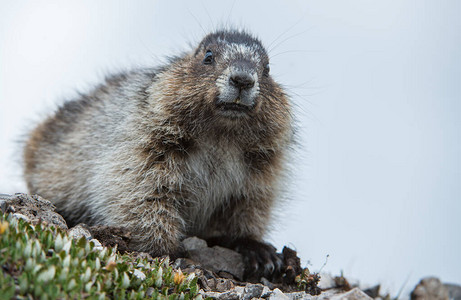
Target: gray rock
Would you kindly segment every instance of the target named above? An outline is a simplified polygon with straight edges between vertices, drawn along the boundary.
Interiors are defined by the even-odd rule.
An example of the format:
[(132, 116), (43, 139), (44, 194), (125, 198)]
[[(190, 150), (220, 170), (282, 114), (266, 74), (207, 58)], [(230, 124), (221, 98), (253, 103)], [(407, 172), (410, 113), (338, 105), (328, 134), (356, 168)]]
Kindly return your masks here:
[(215, 299), (241, 299), (243, 300), (258, 299), (262, 298), (272, 300), (373, 300), (370, 297), (358, 288), (355, 288), (347, 292), (344, 292), (339, 289), (333, 289), (323, 292), (319, 295), (313, 296), (304, 292), (283, 293), (280, 289), (277, 288), (272, 291), (266, 286), (259, 284), (254, 284), (248, 283), (245, 287), (237, 286), (229, 290), (221, 292), (213, 291), (214, 292), (201, 290), (200, 293), (204, 298), (209, 297)]
[(188, 258), (179, 258), (175, 260), (173, 264), (172, 263), (173, 268), (177, 269), (180, 268), (184, 270), (184, 269), (191, 268), (195, 269), (196, 266), (196, 262)]
[(274, 289), (274, 285), (267, 279), (265, 277), (261, 277), (261, 280), (260, 280), (263, 285), (268, 287), (270, 290)]
[(207, 247), (196, 248), (192, 250), (187, 251), (189, 258), (201, 265), (205, 268), (211, 270), (216, 273), (224, 272), (228, 273), (232, 275), (239, 280), (243, 280), (244, 269), (244, 265), (242, 255), (232, 250), (217, 246), (211, 248)]
[(195, 250), (208, 247), (206, 241), (201, 239), (197, 237), (191, 237), (184, 239), (182, 242), (183, 245), (185, 250), (188, 251)]
[(245, 286), (244, 291), (243, 298), (241, 299), (248, 300), (249, 300), (253, 298), (260, 298), (263, 292), (264, 288), (265, 287), (261, 284), (253, 284), (249, 283)]
[(308, 299), (314, 299), (316, 298), (311, 298), (313, 297), (309, 295), (304, 292), (294, 292), (292, 293), (286, 293), (285, 295), (291, 300)]
[(237, 300), (241, 299), (242, 295), (237, 292), (233, 290), (222, 293), (216, 292), (204, 292), (202, 289), (199, 293), (201, 294), (203, 298), (209, 298), (223, 300)]
[(278, 288), (274, 290), (273, 291), (270, 295), (268, 299), (271, 300), (290, 300), (290, 298), (286, 295), (279, 289)]
[(13, 196), (8, 194), (4, 194), (0, 193), (0, 201), (3, 200), (10, 200)]
[[(224, 299), (228, 300), (232, 299), (239, 299), (248, 300), (256, 298), (260, 298), (264, 289), (264, 286), (260, 284), (252, 284), (248, 283), (245, 287), (241, 286), (236, 286), (228, 290), (223, 290), (222, 292), (216, 291), (205, 291), (202, 289), (199, 293), (205, 298), (209, 297), (215, 299)], [(269, 292), (268, 295), (273, 293)]]
[(199, 277), (198, 281), (201, 287), (207, 292), (214, 290), (216, 287), (216, 279), (214, 278), (206, 279), (206, 277), (204, 276), (199, 276)]
[(309, 294), (305, 292), (300, 292), (286, 293), (285, 295), (291, 300), (329, 300), (333, 297), (342, 293), (338, 290), (330, 290), (324, 292), (319, 295), (314, 296)]
[(223, 293), (208, 291), (200, 290), (199, 293), (201, 296), (202, 294), (202, 298), (207, 298), (218, 299), (218, 297)]
[(98, 250), (100, 251), (104, 249), (104, 248), (100, 242), (99, 241), (99, 240), (92, 238), (94, 239), (92, 239), (89, 241), (94, 243), (94, 248), (92, 249)]
[(17, 219), (21, 219), (27, 222), (31, 222), (30, 218), (23, 214), (19, 213), (14, 213), (11, 215)]
[(218, 277), (228, 279), (235, 279), (235, 276), (233, 274), (223, 270), (217, 272)]
[(461, 300), (461, 287), (460, 285), (450, 284), (444, 284), (444, 285), (448, 292), (449, 298), (451, 300)]
[(412, 300), (450, 300), (449, 295), (447, 287), (444, 286), (438, 278), (432, 277), (428, 277), (421, 280), (412, 292), (411, 297)]
[(141, 280), (145, 280), (146, 279), (146, 275), (141, 271), (137, 269), (134, 269), (133, 274), (136, 277)]
[(363, 292), (365, 293), (372, 298), (376, 298), (379, 297), (380, 293), (380, 289), (381, 287), (380, 285), (376, 285), (365, 289), (362, 287)]
[(81, 239), (79, 238), (84, 237), (88, 240), (90, 240), (93, 238), (92, 234), (88, 228), (87, 225), (83, 224), (79, 224), (68, 230), (69, 237), (70, 236), (75, 239)]
[(16, 213), (16, 217), (24, 219), (34, 224), (41, 222), (64, 229), (68, 229), (66, 222), (62, 216), (55, 212), (55, 206), (49, 201), (44, 199), (37, 195), (32, 195), (32, 196), (25, 194), (18, 193), (12, 196), (2, 194), (0, 201), (0, 207), (3, 213), (14, 213), (13, 217)]
[(271, 291), (268, 286), (263, 285), (263, 290), (260, 297), (263, 298), (268, 298), (270, 295)]
[(0, 194), (0, 210), (5, 213), (6, 211), (8, 201), (10, 201), (12, 197), (11, 195), (5, 194)]
[(288, 299), (293, 300), (371, 300), (371, 298), (358, 288), (355, 288), (347, 292), (343, 292), (338, 289), (333, 289), (323, 292), (319, 295), (315, 296), (302, 292), (286, 293), (285, 295)]
[(372, 300), (372, 298), (370, 297), (358, 288), (354, 288), (354, 289), (344, 293), (336, 295), (330, 298), (332, 300)]
[(222, 300), (237, 300), (241, 299), (241, 294), (240, 294), (237, 292), (232, 290), (232, 291), (225, 292), (220, 294), (217, 299)]
[(223, 278), (217, 278), (212, 280), (216, 281), (215, 282), (214, 286), (214, 290), (218, 292), (225, 292), (230, 290), (234, 288), (234, 284), (233, 284), (232, 280)]

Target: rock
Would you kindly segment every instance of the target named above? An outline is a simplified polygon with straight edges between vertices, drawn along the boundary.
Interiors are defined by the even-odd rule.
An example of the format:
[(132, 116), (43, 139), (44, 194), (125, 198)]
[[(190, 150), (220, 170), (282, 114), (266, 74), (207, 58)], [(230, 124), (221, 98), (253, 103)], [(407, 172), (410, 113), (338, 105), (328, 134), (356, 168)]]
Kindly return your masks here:
[(244, 290), (244, 294), (242, 299), (247, 300), (249, 300), (253, 298), (260, 298), (263, 292), (264, 288), (265, 287), (261, 284), (253, 284), (249, 283), (245, 286)]
[(288, 293), (284, 294), (291, 300), (306, 299), (313, 299), (315, 298), (311, 298), (311, 296), (304, 292), (291, 292), (293, 293)]
[(88, 240), (91, 240), (93, 237), (87, 225), (82, 223), (75, 226), (68, 230), (68, 235), (75, 239), (81, 239), (79, 238), (84, 237)]
[(102, 245), (99, 241), (100, 240), (94, 239), (92, 239), (89, 241), (94, 243), (94, 248), (92, 248), (99, 251), (103, 250), (104, 247)]
[(230, 291), (224, 292), (223, 293), (215, 292), (205, 292), (201, 291), (201, 293), (202, 297), (207, 298), (209, 297), (214, 299), (225, 300), (240, 300), (242, 295), (237, 292), (233, 290)]
[(220, 300), (239, 300), (241, 297), (242, 296), (234, 291), (230, 291), (228, 292), (223, 293), (217, 298)]
[(195, 263), (193, 260), (186, 258), (177, 258), (174, 262), (172, 266), (176, 269), (180, 268), (181, 269), (183, 270), (188, 269), (195, 269)]
[(370, 297), (358, 288), (353, 288), (353, 289), (347, 292), (340, 294), (334, 296), (329, 299), (333, 300), (371, 300), (372, 298)]
[(278, 288), (274, 290), (273, 291), (270, 295), (268, 299), (271, 300), (290, 300), (290, 298), (286, 295), (279, 289)]
[(450, 284), (444, 284), (444, 285), (448, 292), (449, 298), (451, 300), (461, 300), (461, 287), (460, 285)]
[(233, 279), (236, 277), (233, 274), (226, 271), (219, 271), (217, 274), (219, 277), (227, 279)]
[(210, 287), (214, 286), (213, 291), (201, 289), (200, 294), (205, 298), (209, 297), (215, 299), (240, 299), (244, 300), (257, 299), (282, 300), (372, 300), (368, 295), (358, 288), (354, 288), (346, 292), (336, 288), (330, 289), (321, 293), (320, 295), (312, 295), (302, 291), (287, 293), (282, 292), (278, 287), (271, 291), (267, 286), (260, 284), (255, 284), (247, 283), (245, 287), (241, 286), (226, 285), (222, 285), (221, 288), (216, 288), (216, 280), (223, 280), (220, 278), (208, 280)]
[(4, 194), (0, 194), (0, 210), (5, 213), (7, 208), (7, 202), (13, 197), (10, 195)]
[(380, 285), (376, 285), (376, 286), (371, 287), (364, 290), (362, 291), (370, 297), (373, 298), (377, 298), (380, 294)]
[(145, 280), (146, 279), (146, 275), (144, 273), (137, 269), (134, 269), (133, 274), (136, 277), (141, 280)]
[(189, 258), (196, 262), (205, 268), (220, 274), (224, 277), (229, 277), (224, 273), (228, 273), (239, 280), (243, 280), (244, 269), (244, 265), (242, 255), (232, 250), (218, 246), (215, 246), (211, 248), (207, 247), (202, 247), (203, 243), (196, 241), (193, 242), (192, 250), (187, 251)]
[(269, 289), (270, 288), (264, 285), (263, 288), (262, 292), (260, 297), (263, 298), (268, 298), (270, 296), (271, 290)]
[(190, 237), (183, 240), (182, 243), (184, 247), (184, 250), (189, 251), (195, 250), (208, 247), (206, 241), (196, 237)]
[(358, 288), (355, 288), (347, 292), (342, 292), (338, 289), (333, 289), (323, 292), (319, 295), (314, 296), (304, 292), (300, 292), (286, 293), (285, 296), (290, 300), (371, 300), (371, 298)]
[(202, 297), (206, 299), (207, 298), (218, 299), (218, 297), (223, 293), (208, 291), (200, 290), (199, 293)]
[(232, 280), (223, 278), (216, 278), (215, 281), (214, 288), (211, 288), (214, 290), (218, 292), (225, 292), (230, 290), (235, 287), (234, 286)]
[(216, 289), (216, 279), (213, 278), (207, 279), (203, 276), (199, 276), (198, 278), (198, 282), (199, 286), (205, 290), (207, 292), (209, 292)]
[(412, 292), (411, 295), (411, 300), (450, 300), (447, 287), (444, 286), (438, 278), (432, 277), (428, 277), (421, 280)]
[(0, 207), (3, 213), (13, 213), (14, 217), (20, 218), (32, 223), (32, 224), (43, 223), (64, 229), (68, 229), (66, 222), (62, 216), (55, 212), (55, 206), (49, 201), (37, 195), (32, 195), (32, 196), (20, 193), (18, 193), (12, 196), (1, 194), (0, 199)]
[(14, 213), (11, 215), (17, 219), (21, 219), (25, 221), (25, 222), (29, 222), (30, 224), (31, 220), (27, 216), (20, 213)]
[(266, 286), (271, 290), (274, 289), (274, 285), (267, 279), (264, 277), (261, 278), (261, 283)]

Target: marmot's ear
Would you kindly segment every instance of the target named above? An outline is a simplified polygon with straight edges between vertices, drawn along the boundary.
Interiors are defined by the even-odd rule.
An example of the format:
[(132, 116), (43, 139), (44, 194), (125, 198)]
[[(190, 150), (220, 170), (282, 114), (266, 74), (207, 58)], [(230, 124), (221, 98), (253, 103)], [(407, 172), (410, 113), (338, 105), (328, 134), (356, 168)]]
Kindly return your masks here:
[(264, 68), (263, 72), (263, 76), (267, 76), (265, 77), (269, 76), (270, 70), (270, 65), (271, 64), (267, 63)]

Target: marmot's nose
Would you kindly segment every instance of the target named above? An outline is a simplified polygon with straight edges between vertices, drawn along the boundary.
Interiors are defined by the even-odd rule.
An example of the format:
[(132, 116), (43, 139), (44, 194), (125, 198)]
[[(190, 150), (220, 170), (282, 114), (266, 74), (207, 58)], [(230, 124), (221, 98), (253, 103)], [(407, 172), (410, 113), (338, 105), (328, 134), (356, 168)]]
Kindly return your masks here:
[(239, 71), (241, 72), (236, 72), (232, 73), (229, 80), (230, 84), (240, 89), (248, 89), (253, 87), (255, 83), (255, 81), (253, 77), (249, 74), (245, 72)]

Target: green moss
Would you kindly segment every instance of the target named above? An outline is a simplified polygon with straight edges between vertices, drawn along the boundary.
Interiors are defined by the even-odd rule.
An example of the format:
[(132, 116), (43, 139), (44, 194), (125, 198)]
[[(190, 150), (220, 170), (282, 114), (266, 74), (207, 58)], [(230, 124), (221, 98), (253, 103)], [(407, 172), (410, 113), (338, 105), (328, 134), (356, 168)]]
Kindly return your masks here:
[(170, 266), (169, 259), (155, 259), (152, 263), (145, 259), (136, 259), (128, 254), (119, 255), (114, 248), (95, 249), (93, 243), (82, 238), (77, 241), (69, 237), (66, 233), (59, 229), (38, 224), (34, 225), (28, 223), (0, 213), (0, 265), (2, 269), (0, 276), (0, 294), (2, 299), (9, 299), (13, 297), (20, 299), (50, 299), (63, 298), (78, 299), (82, 298), (91, 299), (143, 299), (151, 297), (157, 299), (185, 299), (202, 298), (198, 293), (197, 278), (193, 275), (183, 275), (180, 271), (176, 271)]

